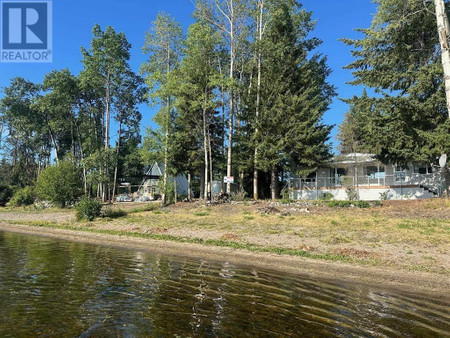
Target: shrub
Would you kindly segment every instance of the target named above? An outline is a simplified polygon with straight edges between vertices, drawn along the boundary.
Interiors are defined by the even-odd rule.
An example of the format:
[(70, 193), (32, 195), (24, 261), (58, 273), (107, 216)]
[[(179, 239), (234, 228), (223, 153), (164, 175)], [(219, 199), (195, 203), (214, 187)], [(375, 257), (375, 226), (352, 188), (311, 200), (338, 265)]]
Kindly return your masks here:
[(327, 201), (326, 204), (329, 207), (334, 207), (347, 208), (352, 206), (360, 208), (368, 208), (371, 206), (369, 202), (365, 201), (339, 201), (333, 200), (331, 201)]
[(385, 191), (381, 193), (380, 194), (380, 200), (383, 201), (390, 200), (392, 195), (391, 191), (389, 190)]
[(358, 194), (355, 188), (351, 187), (347, 187), (346, 190), (347, 197), (349, 201), (356, 201), (358, 198)]
[(15, 192), (9, 203), (9, 205), (13, 207), (24, 206), (32, 205), (34, 202), (34, 191), (32, 187), (26, 187), (21, 189), (20, 189)]
[(369, 202), (365, 201), (355, 201), (352, 203), (355, 207), (362, 208), (367, 208), (371, 207), (371, 204)]
[(231, 193), (230, 198), (231, 201), (241, 202), (245, 201), (246, 196), (246, 192), (242, 190), (242, 191), (237, 192), (235, 193)]
[(71, 161), (65, 160), (54, 166), (47, 167), (39, 176), (37, 181), (36, 188), (37, 195), (42, 199), (52, 202), (64, 208), (67, 204), (75, 202), (82, 194), (82, 180), (80, 171)]
[(331, 201), (327, 201), (326, 204), (329, 207), (338, 207), (347, 208), (351, 206), (352, 204), (352, 202), (350, 201), (345, 201), (333, 200)]
[(102, 217), (107, 218), (118, 218), (127, 216), (127, 212), (121, 209), (114, 209), (110, 207), (106, 207), (103, 211), (102, 213)]
[[(174, 203), (175, 197), (175, 183), (173, 179), (169, 178), (168, 178), (165, 191), (166, 195), (166, 204), (169, 205)], [(164, 192), (164, 187), (163, 180), (160, 180), (158, 184), (161, 194), (165, 193)], [(160, 199), (158, 198), (162, 198), (162, 196), (155, 195), (155, 198)]]
[(7, 204), (5, 203), (8, 203), (13, 195), (13, 190), (8, 186), (0, 185), (0, 206), (3, 206)]
[(89, 221), (93, 221), (95, 218), (100, 216), (101, 214), (102, 204), (96, 199), (95, 199), (84, 197), (76, 207), (77, 211), (77, 215), (76, 213), (77, 220), (86, 219)]
[(332, 193), (328, 192), (324, 192), (319, 199), (322, 201), (329, 201), (333, 199), (334, 197), (334, 195)]

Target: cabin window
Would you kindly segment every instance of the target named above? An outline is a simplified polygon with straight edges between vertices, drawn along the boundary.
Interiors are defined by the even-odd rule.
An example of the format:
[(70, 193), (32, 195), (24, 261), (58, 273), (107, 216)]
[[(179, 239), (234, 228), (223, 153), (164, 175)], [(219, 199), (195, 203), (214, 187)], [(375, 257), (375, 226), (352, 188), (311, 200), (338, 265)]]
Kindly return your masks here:
[(414, 165), (413, 173), (416, 174), (430, 174), (432, 173), (432, 169), (431, 166), (427, 165), (416, 165), (418, 164)]

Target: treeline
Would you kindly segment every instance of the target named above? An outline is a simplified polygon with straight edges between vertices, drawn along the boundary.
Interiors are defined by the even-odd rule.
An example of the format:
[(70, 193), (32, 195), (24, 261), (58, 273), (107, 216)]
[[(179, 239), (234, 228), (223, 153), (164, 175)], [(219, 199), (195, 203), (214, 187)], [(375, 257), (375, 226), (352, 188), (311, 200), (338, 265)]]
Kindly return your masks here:
[[(60, 177), (55, 174), (54, 179), (60, 178), (59, 187), (54, 189), (61, 191), (66, 186), (73, 186), (74, 182), (80, 183), (80, 187), (73, 192), (74, 197), (82, 194), (100, 197), (104, 200), (113, 199), (117, 178), (122, 175), (141, 175), (143, 168), (142, 162), (135, 152), (140, 142), (140, 129), (141, 115), (137, 106), (145, 100), (145, 89), (143, 79), (132, 71), (129, 63), (131, 46), (123, 33), (117, 33), (109, 26), (104, 32), (97, 24), (93, 29), (93, 38), (89, 49), (81, 48), (83, 69), (77, 77), (67, 69), (52, 72), (46, 75), (42, 83), (33, 83), (23, 78), (13, 78), (9, 87), (4, 88), (4, 96), (0, 102), (1, 122), (4, 134), (2, 140), (2, 158), (0, 176), (2, 185), (21, 187), (34, 186), (39, 176), (54, 163), (68, 177)], [(113, 119), (118, 128), (115, 147), (111, 147), (111, 126)], [(69, 174), (66, 167), (58, 165), (63, 161), (71, 164), (74, 172), (79, 172), (79, 177)], [(53, 183), (49, 176), (49, 183)]]
[[(122, 177), (141, 177), (145, 167), (156, 161), (164, 164), (163, 202), (166, 202), (169, 177), (184, 173), (198, 190), (201, 198), (211, 198), (212, 180), (223, 181), (223, 176), (234, 176), (242, 191), (255, 198), (278, 198), (282, 181), (293, 173), (313, 169), (322, 164), (330, 157), (329, 133), (332, 127), (323, 123), (322, 118), (336, 92), (326, 79), (330, 72), (325, 57), (314, 51), (322, 42), (311, 36), (314, 26), (310, 13), (294, 0), (198, 0), (193, 14), (195, 21), (184, 35), (179, 23), (165, 13), (159, 14), (146, 35), (143, 51), (148, 57), (138, 75), (133, 72), (129, 64), (131, 46), (123, 33), (117, 33), (111, 26), (103, 30), (95, 25), (90, 47), (82, 50), (83, 70), (76, 76), (66, 69), (47, 74), (40, 85), (21, 78), (12, 79), (0, 102), (2, 141), (2, 158), (0, 173), (2, 184), (24, 187), (35, 185), (46, 168), (67, 163), (79, 174), (80, 188), (78, 194), (100, 197), (105, 201), (113, 199), (117, 191), (117, 180)], [(140, 126), (142, 117), (138, 107), (145, 101), (159, 110), (153, 119), (160, 128), (147, 131), (141, 143)], [(223, 186), (224, 192), (231, 193), (231, 184)]]
[[(286, 179), (295, 174), (309, 174), (331, 157), (329, 135), (332, 127), (323, 122), (322, 118), (336, 92), (326, 80), (330, 72), (325, 57), (315, 51), (322, 41), (313, 37), (314, 22), (309, 13), (296, 0), (197, 0), (194, 21), (185, 35), (179, 23), (165, 13), (159, 14), (146, 35), (142, 51), (148, 57), (136, 75), (129, 65), (131, 46), (124, 35), (109, 27), (104, 30), (95, 25), (90, 47), (82, 50), (82, 71), (76, 76), (66, 69), (49, 73), (39, 85), (22, 78), (12, 79), (0, 102), (0, 135), (2, 154), (0, 169), (1, 194), (11, 196), (11, 191), (3, 187), (36, 187), (35, 194), (63, 205), (84, 195), (110, 200), (116, 196), (119, 178), (141, 178), (145, 169), (155, 161), (164, 165), (163, 202), (167, 202), (170, 178), (184, 173), (200, 198), (212, 198), (212, 182), (232, 175), (242, 194), (255, 198), (277, 198)], [(353, 47), (354, 62), (346, 67), (354, 73), (353, 85), (366, 87), (361, 95), (346, 100), (350, 107), (340, 128), (339, 138), (342, 153), (367, 152), (375, 154), (382, 162), (403, 165), (409, 162), (435, 163), (441, 154), (450, 154), (450, 126), (441, 58), (449, 43), (442, 30), (438, 35), (435, 7), (439, 0), (377, 0), (377, 11), (370, 28), (360, 30), (364, 36), (358, 40), (343, 39), (344, 43)], [(158, 110), (153, 120), (159, 127), (140, 136), (141, 115), (139, 105), (146, 102)], [(16, 195), (18, 200), (30, 201), (30, 188)], [(223, 192), (231, 193), (230, 183), (222, 185)]]
[[(165, 182), (168, 174), (175, 175), (182, 173), (200, 180), (200, 196), (206, 199), (212, 195), (212, 180), (222, 180), (224, 176), (233, 176), (241, 189), (256, 198), (278, 198), (280, 182), (290, 174), (303, 170), (313, 170), (329, 158), (331, 149), (327, 142), (331, 128), (321, 121), (335, 93), (334, 88), (326, 81), (329, 73), (325, 57), (314, 52), (321, 42), (310, 35), (315, 25), (310, 14), (295, 0), (222, 0), (218, 1), (197, 1), (195, 15), (196, 22), (190, 26), (185, 40), (179, 25), (167, 14), (159, 14), (147, 36), (144, 50), (149, 59), (142, 67), (151, 98), (160, 108), (155, 120), (161, 128), (147, 134), (144, 145), (150, 155), (164, 164)], [(231, 194), (231, 184), (227, 183), (222, 190)]]

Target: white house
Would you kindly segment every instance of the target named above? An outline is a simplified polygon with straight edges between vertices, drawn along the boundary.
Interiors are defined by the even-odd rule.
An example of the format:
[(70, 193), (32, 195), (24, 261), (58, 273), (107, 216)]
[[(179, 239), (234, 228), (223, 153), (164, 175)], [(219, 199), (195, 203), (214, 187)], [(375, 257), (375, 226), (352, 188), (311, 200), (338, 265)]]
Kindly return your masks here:
[(373, 200), (388, 199), (392, 200), (434, 198), (441, 195), (445, 188), (443, 176), (440, 167), (423, 164), (415, 164), (411, 163), (403, 167), (392, 164), (386, 165), (378, 161), (372, 154), (354, 153), (334, 157), (327, 167), (323, 167), (307, 177), (295, 177), (290, 180), (288, 186), (291, 199), (299, 200), (311, 200), (320, 198), (325, 193), (332, 194), (335, 200), (349, 200), (349, 194), (355, 194), (359, 200)]

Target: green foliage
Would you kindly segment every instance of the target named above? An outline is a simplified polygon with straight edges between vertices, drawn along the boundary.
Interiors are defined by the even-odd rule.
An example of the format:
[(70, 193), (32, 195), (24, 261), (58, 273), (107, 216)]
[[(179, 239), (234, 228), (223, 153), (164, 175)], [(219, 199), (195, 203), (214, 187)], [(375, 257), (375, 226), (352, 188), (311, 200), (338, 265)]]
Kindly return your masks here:
[(319, 198), (320, 201), (329, 201), (333, 199), (334, 197), (334, 195), (333, 194), (328, 192), (324, 192)]
[(111, 219), (119, 218), (127, 216), (128, 213), (125, 210), (112, 208), (113, 207), (107, 206), (109, 207), (104, 208), (101, 214), (102, 217), (105, 218), (113, 218)]
[(161, 194), (165, 193), (166, 199), (166, 204), (173, 204), (175, 200), (175, 180), (169, 177), (166, 186), (164, 190), (164, 185), (162, 180), (159, 181), (158, 184)]
[(367, 208), (371, 207), (370, 203), (366, 201), (349, 201), (351, 200), (346, 201), (332, 200), (330, 201), (326, 201), (325, 204), (327, 207), (336, 208), (336, 207), (341, 208), (357, 207), (358, 208)]
[(311, 13), (300, 8), (296, 2), (275, 1), (270, 5), (271, 17), (265, 30), (262, 45), (262, 58), (261, 113), (256, 125), (261, 132), (259, 138), (256, 142), (258, 153), (258, 168), (266, 171), (271, 170), (280, 163), (289, 163), (291, 170), (303, 167), (314, 167), (322, 163), (330, 156), (330, 148), (327, 143), (331, 127), (324, 124), (322, 118), (335, 94), (334, 88), (326, 81), (330, 71), (326, 64), (327, 59), (313, 52), (320, 44), (320, 40), (310, 37), (314, 24), (311, 18)]
[(146, 205), (141, 207), (137, 207), (130, 210), (128, 210), (128, 214), (144, 212), (148, 211), (152, 211), (157, 209), (161, 206), (158, 204), (154, 203), (150, 203)]
[(383, 201), (389, 200), (392, 194), (393, 193), (389, 190), (386, 191), (381, 193), (380, 194), (380, 200)]
[(8, 203), (13, 195), (13, 191), (11, 187), (3, 185), (0, 185), (0, 206), (3, 206), (7, 204), (5, 203)]
[(241, 190), (241, 191), (234, 193), (233, 192), (230, 196), (230, 200), (233, 201), (237, 202), (241, 202), (245, 201), (247, 193), (245, 191)]
[(286, 198), (283, 197), (280, 201), (282, 204), (289, 204), (295, 202), (294, 200), (288, 197)]
[(35, 193), (33, 187), (29, 186), (24, 188), (23, 188), (16, 191), (8, 204), (10, 206), (15, 207), (32, 205), (34, 203), (35, 197)]
[(195, 211), (194, 216), (200, 216), (198, 217), (207, 216), (210, 214), (207, 212), (196, 212)]
[[(1, 122), (7, 126), (7, 129), (14, 132), (9, 134), (5, 144), (2, 143), (2, 151), (6, 146), (6, 153), (10, 152), (13, 165), (8, 175), (11, 184), (23, 187), (33, 184), (36, 177), (37, 167), (36, 159), (41, 151), (44, 144), (49, 146), (48, 132), (43, 115), (39, 113), (36, 102), (42, 86), (31, 82), (20, 77), (12, 79), (10, 85), (3, 89), (3, 96), (0, 100), (0, 114)], [(2, 166), (6, 166), (4, 161)]]
[(369, 202), (365, 201), (354, 201), (353, 204), (355, 207), (362, 208), (367, 208), (371, 207), (371, 204)]
[(36, 186), (36, 192), (39, 198), (49, 201), (63, 208), (67, 205), (76, 201), (82, 194), (82, 182), (81, 171), (69, 160), (65, 160), (54, 166), (48, 167), (39, 175)]
[(370, 149), (382, 162), (404, 164), (410, 162), (432, 163), (439, 156), (450, 151), (450, 135), (448, 131), (448, 111), (446, 105), (444, 77), (442, 68), (434, 5), (432, 1), (376, 0), (377, 11), (370, 28), (358, 30), (365, 36), (358, 40), (344, 39), (345, 43), (353, 47), (352, 53), (356, 60), (346, 67), (352, 70), (355, 78), (352, 84), (369, 88), (372, 96), (368, 95), (366, 90), (361, 96), (356, 96), (346, 101), (351, 106), (340, 132), (341, 145), (342, 151), (352, 151), (360, 149)]
[(101, 202), (96, 199), (88, 198), (89, 197), (84, 197), (78, 204), (76, 207), (77, 212), (76, 215), (77, 220), (87, 219), (89, 221), (93, 221), (95, 218), (100, 216), (101, 214), (102, 205)]
[(358, 193), (354, 187), (347, 187), (346, 189), (347, 199), (350, 201), (354, 201), (358, 200)]

